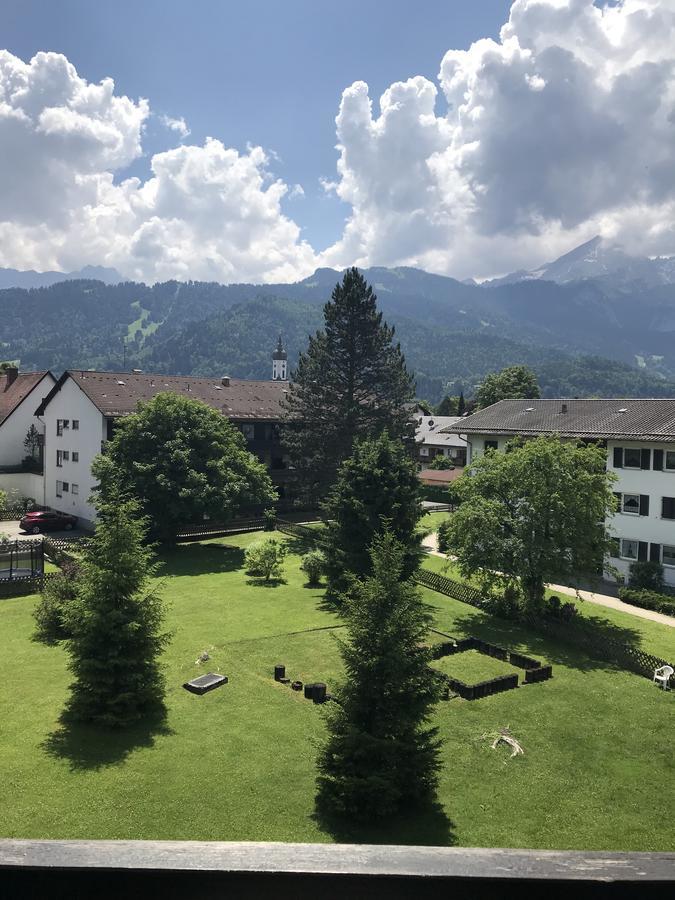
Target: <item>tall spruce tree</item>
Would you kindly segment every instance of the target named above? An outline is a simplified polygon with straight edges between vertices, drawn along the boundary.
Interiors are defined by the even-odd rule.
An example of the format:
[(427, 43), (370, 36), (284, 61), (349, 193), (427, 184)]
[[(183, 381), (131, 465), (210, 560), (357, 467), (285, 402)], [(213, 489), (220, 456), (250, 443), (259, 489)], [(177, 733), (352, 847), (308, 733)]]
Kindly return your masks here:
[(405, 578), (409, 577), (419, 565), (421, 554), (421, 536), (416, 529), (422, 514), (421, 489), (416, 466), (401, 441), (383, 432), (376, 438), (356, 442), (352, 455), (340, 465), (336, 482), (324, 507), (327, 520), (325, 553), (328, 594), (334, 599), (347, 588), (351, 576), (362, 577), (372, 572), (370, 548), (376, 536), (388, 528), (402, 546), (402, 571)]
[(354, 584), (343, 610), (349, 638), (339, 643), (347, 677), (328, 716), (329, 738), (318, 759), (317, 804), (320, 810), (358, 820), (377, 819), (433, 798), (439, 767), (437, 729), (427, 725), (431, 709), (439, 697), (439, 677), (430, 666), (431, 653), (425, 642), (432, 619), (430, 611), (422, 602), (413, 583), (403, 577), (406, 550), (390, 531), (376, 537), (371, 549), (373, 575)]
[(161, 600), (149, 581), (155, 571), (151, 551), (144, 543), (148, 523), (139, 516), (139, 503), (118, 494), (98, 503), (98, 522), (93, 536), (87, 543), (78, 575), (77, 598), (69, 612), (68, 621), (72, 634), (67, 646), (70, 657), (69, 667), (75, 678), (65, 712), (65, 719), (114, 727), (128, 726), (144, 717), (163, 712), (164, 684), (158, 657), (168, 640), (168, 635), (162, 632), (163, 608)]
[(294, 468), (299, 472), (305, 493), (314, 498), (322, 496), (334, 480), (340, 463), (350, 455), (356, 439), (377, 435), (383, 430), (400, 439), (410, 432), (409, 417), (406, 405), (413, 397), (414, 385), (398, 343), (394, 342), (395, 330), (384, 322), (376, 304), (376, 296), (356, 267), (345, 272), (342, 282), (336, 285), (330, 301), (324, 306), (325, 329), (310, 337), (307, 352), (300, 355), (297, 369), (292, 375), (286, 406), (288, 425), (285, 436), (285, 443)]

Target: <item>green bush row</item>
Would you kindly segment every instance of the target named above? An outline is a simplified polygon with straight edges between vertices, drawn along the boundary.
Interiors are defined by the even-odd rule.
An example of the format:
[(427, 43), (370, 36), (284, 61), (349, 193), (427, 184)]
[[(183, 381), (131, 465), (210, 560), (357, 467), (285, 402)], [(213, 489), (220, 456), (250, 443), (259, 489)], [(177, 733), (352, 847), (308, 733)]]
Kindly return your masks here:
[(618, 592), (620, 599), (625, 602), (643, 608), (648, 609), (669, 615), (675, 616), (675, 597), (665, 595), (651, 590), (626, 587), (621, 587)]

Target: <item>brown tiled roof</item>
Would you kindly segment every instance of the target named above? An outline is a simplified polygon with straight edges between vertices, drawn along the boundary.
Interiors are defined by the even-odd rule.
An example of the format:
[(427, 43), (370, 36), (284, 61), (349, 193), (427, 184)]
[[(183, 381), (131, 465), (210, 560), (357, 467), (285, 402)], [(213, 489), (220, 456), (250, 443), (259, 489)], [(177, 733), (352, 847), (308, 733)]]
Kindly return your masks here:
[(564, 399), (504, 400), (464, 418), (447, 428), (449, 432), (465, 434), (525, 435), (558, 434), (563, 437), (590, 439), (611, 439), (641, 441), (675, 442), (675, 399)]
[(20, 373), (10, 385), (7, 374), (0, 375), (0, 424), (12, 413), (48, 373), (43, 371), (39, 372)]
[[(112, 417), (122, 416), (135, 412), (140, 401), (147, 401), (161, 392), (172, 392), (202, 401), (231, 419), (273, 421), (282, 419), (281, 403), (289, 384), (281, 381), (253, 381), (230, 378), (229, 385), (223, 385), (222, 379), (185, 376), (170, 376), (158, 374), (118, 373), (71, 370), (64, 374), (52, 392), (56, 392), (69, 375), (103, 414)], [(49, 403), (50, 395), (45, 400), (38, 413)]]
[(460, 477), (464, 470), (464, 468), (457, 468), (444, 470), (426, 469), (421, 470), (418, 474), (419, 479), (422, 483), (430, 485), (439, 485), (448, 484)]

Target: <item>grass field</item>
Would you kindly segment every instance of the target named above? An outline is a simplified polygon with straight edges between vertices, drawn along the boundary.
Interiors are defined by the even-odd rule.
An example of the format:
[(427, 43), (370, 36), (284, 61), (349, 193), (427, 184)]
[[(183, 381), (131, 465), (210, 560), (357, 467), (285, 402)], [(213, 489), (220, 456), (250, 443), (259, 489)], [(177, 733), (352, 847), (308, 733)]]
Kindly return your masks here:
[[(274, 663), (284, 663), (291, 678), (326, 681), (333, 688), (341, 673), (335, 635), (340, 633), (340, 620), (323, 606), (321, 591), (305, 587), (296, 554), (287, 556), (284, 584), (265, 586), (250, 583), (243, 569), (244, 547), (260, 535), (247, 536), (180, 547), (163, 565), (162, 590), (169, 605), (168, 623), (174, 637), (165, 655), (168, 713), (166, 724), (113, 735), (86, 728), (64, 731), (58, 723), (69, 681), (64, 650), (31, 643), (33, 597), (0, 601), (0, 772), (0, 836), (23, 838), (112, 838), (305, 841), (359, 840), (507, 847), (672, 850), (672, 830), (655, 826), (670, 819), (675, 771), (672, 735), (675, 694), (661, 693), (646, 679), (612, 668), (433, 592), (423, 591), (439, 630), (455, 636), (473, 635), (553, 663), (553, 680), (470, 702), (457, 699), (439, 704), (433, 718), (443, 740), (440, 807), (389, 821), (376, 830), (339, 829), (314, 817), (315, 754), (324, 734), (324, 711), (272, 679)], [(598, 627), (637, 642), (648, 641), (664, 655), (673, 655), (673, 630), (640, 620), (614, 621), (600, 617)], [(205, 670), (227, 673), (231, 683), (201, 698), (185, 692), (181, 683)], [(511, 760), (507, 748), (491, 750), (492, 735), (507, 726), (525, 748), (525, 756)], [(213, 657), (204, 666), (194, 663), (203, 649)]]
[(525, 673), (504, 661), (490, 657), (475, 650), (469, 650), (461, 653), (446, 656), (434, 661), (433, 666), (444, 674), (470, 685), (504, 675), (519, 674), (521, 677)]

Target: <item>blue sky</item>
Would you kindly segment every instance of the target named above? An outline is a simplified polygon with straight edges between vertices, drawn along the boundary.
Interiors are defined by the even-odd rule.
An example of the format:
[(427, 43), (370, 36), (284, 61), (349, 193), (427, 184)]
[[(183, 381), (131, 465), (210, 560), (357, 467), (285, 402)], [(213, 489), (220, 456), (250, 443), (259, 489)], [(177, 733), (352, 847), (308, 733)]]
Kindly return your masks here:
[[(319, 177), (336, 177), (335, 120), (342, 91), (355, 80), (366, 80), (375, 99), (393, 82), (419, 74), (435, 81), (443, 54), (449, 47), (465, 48), (480, 37), (496, 37), (511, 5), (507, 0), (425, 0), (418, 5), (405, 0), (345, 0), (335, 4), (319, 0), (265, 0), (247, 3), (207, 0), (114, 0), (3, 0), (2, 39), (7, 50), (27, 61), (39, 50), (59, 51), (69, 58), (83, 78), (96, 82), (107, 76), (114, 78), (117, 93), (149, 99), (154, 112), (184, 118), (191, 130), (190, 141), (201, 142), (208, 136), (220, 138), (226, 146), (242, 149), (251, 142), (279, 154), (273, 170), (289, 184), (302, 183), (306, 196), (284, 200), (283, 207), (302, 228), (302, 233), (318, 251), (339, 238), (350, 207), (320, 188)], [(150, 119), (144, 144), (145, 156), (123, 172), (147, 176), (150, 154), (170, 145), (166, 131)]]
[(343, 0), (278, 0), (244, 4), (198, 0), (2, 0), (0, 58), (0, 267), (70, 270), (97, 264), (116, 267), (126, 277), (145, 280), (187, 279), (266, 282), (299, 280), (321, 266), (412, 266), (461, 278), (486, 278), (541, 265), (597, 235), (631, 253), (675, 255), (675, 0), (409, 0)]

